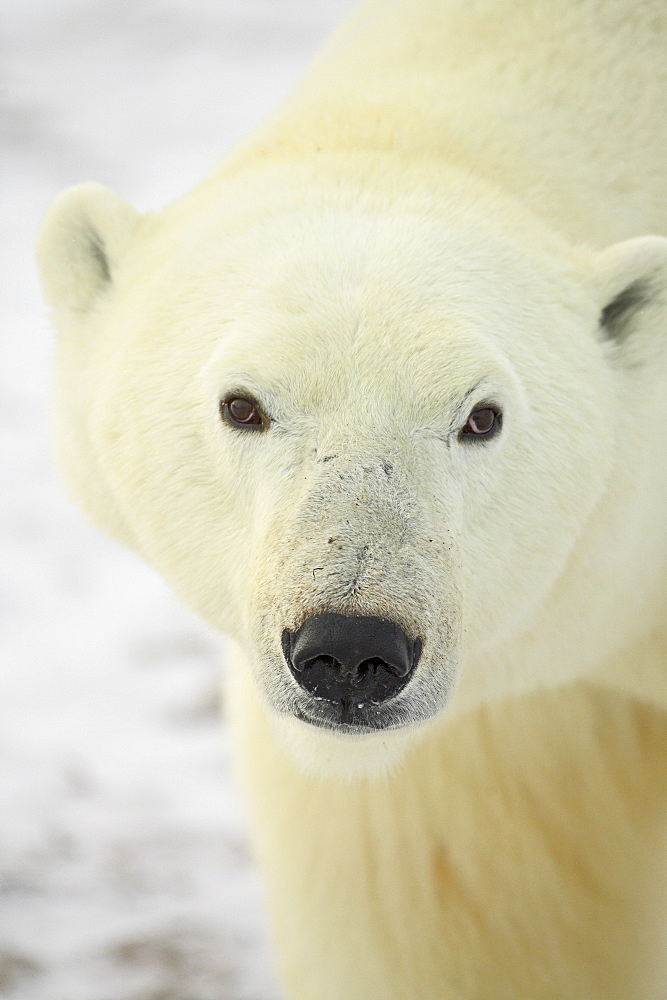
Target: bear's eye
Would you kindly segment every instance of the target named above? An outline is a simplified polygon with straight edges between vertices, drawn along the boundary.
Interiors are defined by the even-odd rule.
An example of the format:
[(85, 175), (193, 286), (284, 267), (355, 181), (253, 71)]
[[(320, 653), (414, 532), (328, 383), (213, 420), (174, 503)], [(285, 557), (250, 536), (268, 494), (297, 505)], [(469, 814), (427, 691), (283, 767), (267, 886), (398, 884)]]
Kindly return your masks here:
[(499, 431), (502, 424), (502, 413), (494, 407), (489, 406), (478, 408), (471, 412), (465, 425), (462, 429), (460, 435), (461, 439), (468, 441), (492, 438)]
[(239, 427), (251, 430), (262, 430), (267, 426), (268, 421), (261, 411), (258, 405), (251, 399), (239, 396), (229, 396), (220, 402), (220, 411), (223, 418), (234, 427)]

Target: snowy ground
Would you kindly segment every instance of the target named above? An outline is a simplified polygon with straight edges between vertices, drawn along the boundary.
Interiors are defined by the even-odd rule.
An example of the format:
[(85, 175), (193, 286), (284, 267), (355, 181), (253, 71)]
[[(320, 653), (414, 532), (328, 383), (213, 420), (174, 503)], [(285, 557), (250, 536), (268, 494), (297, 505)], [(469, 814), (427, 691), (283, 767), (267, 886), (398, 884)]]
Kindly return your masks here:
[(248, 855), (240, 802), (228, 774), (228, 745), (218, 718), (219, 642), (177, 604), (155, 573), (83, 523), (64, 494), (52, 467), (47, 419), (52, 340), (32, 263), (36, 229), (51, 199), (68, 184), (95, 179), (115, 189), (140, 209), (157, 209), (189, 188), (287, 92), (309, 57), (352, 0), (8, 0), (0, 17), (0, 273), (2, 358), (0, 379), (0, 1000), (274, 1000), (278, 997), (261, 912), (261, 892)]

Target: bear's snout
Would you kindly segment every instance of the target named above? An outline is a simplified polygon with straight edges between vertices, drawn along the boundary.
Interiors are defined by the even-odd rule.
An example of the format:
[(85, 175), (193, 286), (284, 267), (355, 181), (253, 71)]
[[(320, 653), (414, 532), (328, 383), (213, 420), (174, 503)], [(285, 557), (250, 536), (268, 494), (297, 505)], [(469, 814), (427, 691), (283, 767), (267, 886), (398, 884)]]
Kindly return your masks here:
[(320, 612), (308, 618), (295, 633), (285, 629), (282, 635), (283, 653), (290, 670), (300, 687), (315, 699), (357, 708), (381, 704), (399, 693), (410, 680), (421, 653), (422, 643), (420, 639), (410, 639), (396, 622), (375, 617), (360, 617)]

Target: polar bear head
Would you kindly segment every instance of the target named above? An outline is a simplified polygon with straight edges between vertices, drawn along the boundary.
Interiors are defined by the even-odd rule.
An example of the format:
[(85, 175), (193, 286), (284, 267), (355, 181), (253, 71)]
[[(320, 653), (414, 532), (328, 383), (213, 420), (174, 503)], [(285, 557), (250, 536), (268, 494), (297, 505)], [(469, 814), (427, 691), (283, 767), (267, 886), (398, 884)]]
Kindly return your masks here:
[(589, 675), (655, 614), (654, 588), (666, 550), (662, 523), (644, 552), (636, 541), (652, 506), (636, 485), (654, 464), (658, 409), (664, 416), (665, 346), (658, 335), (667, 241), (657, 237), (637, 238), (599, 252), (571, 248), (517, 206), (461, 177), (434, 179), (351, 178), (287, 164), (211, 181), (161, 215), (140, 217), (116, 195), (94, 184), (62, 194), (46, 220), (39, 249), (44, 283), (59, 332), (56, 422), (62, 464), (73, 491), (94, 520), (145, 555), (210, 625), (236, 640), (268, 712), (307, 728), (352, 736), (419, 727), (450, 710)]

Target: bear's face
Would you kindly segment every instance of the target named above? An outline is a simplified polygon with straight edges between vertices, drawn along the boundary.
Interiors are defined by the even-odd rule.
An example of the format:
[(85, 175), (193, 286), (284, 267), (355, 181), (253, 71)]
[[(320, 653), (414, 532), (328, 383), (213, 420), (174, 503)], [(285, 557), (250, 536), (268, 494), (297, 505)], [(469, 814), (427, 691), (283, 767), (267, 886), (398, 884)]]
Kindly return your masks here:
[(505, 665), (497, 652), (529, 631), (549, 607), (607, 489), (617, 449), (617, 374), (598, 326), (602, 307), (630, 283), (621, 277), (581, 275), (580, 258), (512, 236), (458, 205), (441, 220), (431, 210), (390, 215), (341, 207), (265, 213), (233, 229), (227, 209), (167, 224), (123, 222), (130, 250), (120, 249), (116, 279), (110, 245), (88, 208), (88, 242), (99, 285), (93, 304), (63, 310), (60, 366), (62, 455), (76, 490), (97, 519), (141, 551), (212, 626), (230, 635), (242, 646), (261, 695), (273, 713), (351, 736), (417, 725), (439, 714), (455, 692), (468, 704), (559, 680), (558, 663)]
[[(209, 563), (197, 572), (218, 580), (207, 615), (220, 628), (227, 627), (248, 651), (255, 678), (270, 705), (279, 712), (350, 732), (423, 722), (443, 709), (463, 665), (527, 622), (555, 582), (604, 487), (613, 448), (611, 396), (596, 378), (601, 351), (592, 334), (584, 351), (577, 347), (577, 323), (574, 285), (558, 298), (543, 275), (541, 287), (519, 258), (498, 266), (499, 248), (471, 248), (432, 226), (361, 221), (342, 213), (318, 219), (314, 232), (301, 224), (258, 255), (255, 240), (249, 238), (247, 254), (237, 245), (237, 290), (231, 306), (221, 289), (218, 310), (230, 319), (193, 387), (201, 412), (200, 439), (209, 436), (208, 472), (220, 493), (212, 521), (203, 522), (199, 546)], [(300, 672), (290, 669), (289, 643), (313, 617), (324, 614), (378, 619), (395, 623), (422, 651), (407, 684), (379, 705), (360, 679), (345, 699), (302, 688)], [(337, 653), (321, 635), (321, 649), (309, 642), (310, 659)], [(518, 343), (530, 343), (531, 360), (522, 356)], [(574, 377), (579, 390), (562, 394)], [(206, 552), (218, 536), (220, 553)], [(218, 593), (225, 586), (224, 611)]]

